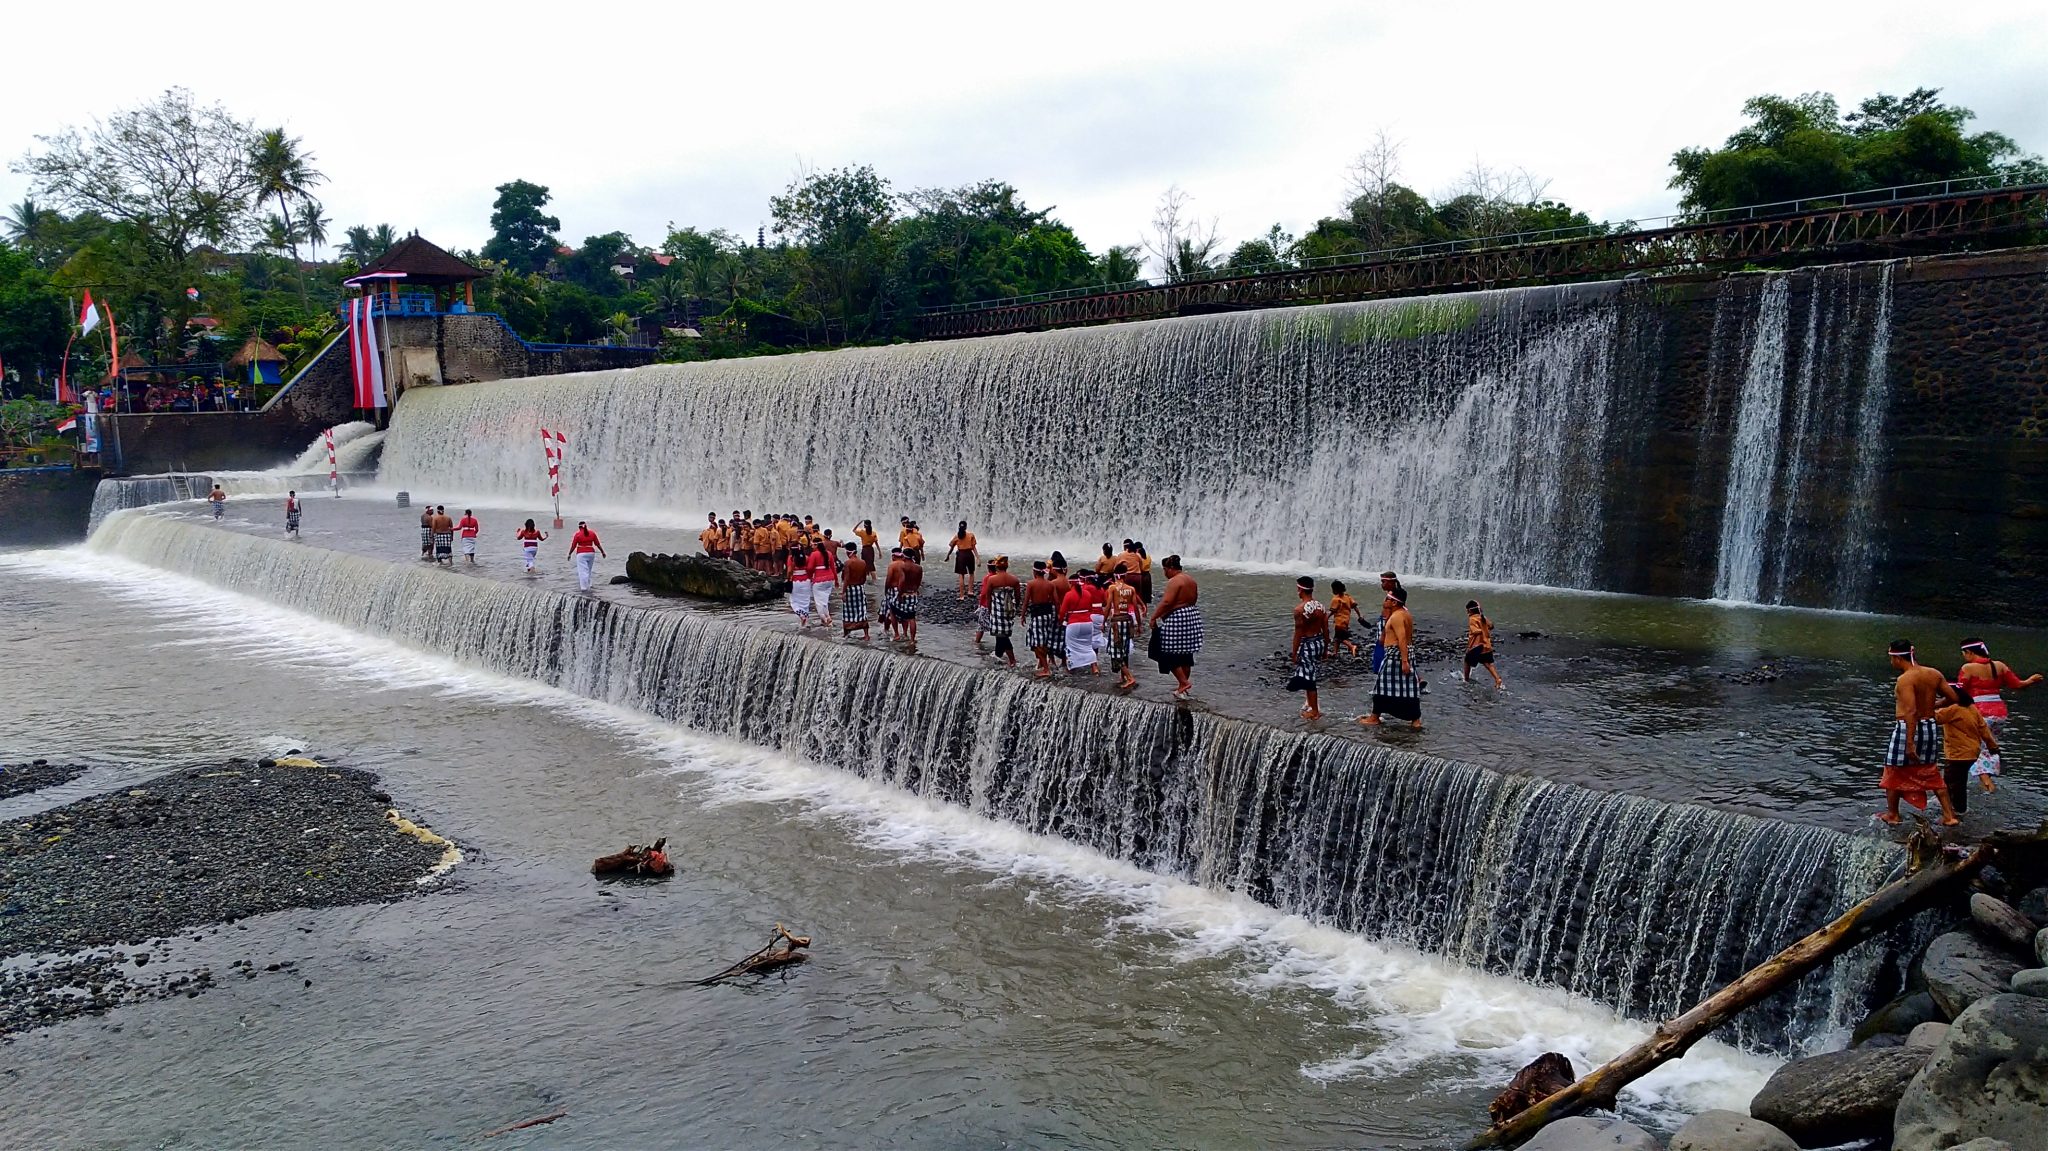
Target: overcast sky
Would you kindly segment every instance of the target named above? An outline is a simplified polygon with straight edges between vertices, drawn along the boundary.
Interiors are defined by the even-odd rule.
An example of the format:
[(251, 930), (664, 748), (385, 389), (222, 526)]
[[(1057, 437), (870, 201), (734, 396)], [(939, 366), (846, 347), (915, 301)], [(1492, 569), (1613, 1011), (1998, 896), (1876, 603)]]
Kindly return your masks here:
[[(1993, 4), (1726, 2), (1708, 5), (1469, 3), (994, 4), (357, 4), (305, 9), (276, 5), (114, 2), (89, 7), (16, 4), (0, 19), (0, 153), (12, 162), (43, 135), (181, 85), (246, 117), (302, 135), (331, 182), (321, 193), (335, 228), (384, 221), (457, 249), (484, 241), (494, 185), (519, 177), (551, 187), (567, 241), (617, 229), (658, 245), (670, 221), (746, 233), (768, 220), (767, 201), (803, 168), (870, 163), (899, 190), (1002, 178), (1073, 226), (1092, 250), (1139, 240), (1161, 190), (1178, 183), (1231, 244), (1279, 223), (1297, 234), (1344, 202), (1346, 166), (1380, 127), (1402, 141), (1403, 181), (1429, 194), (1447, 190), (1476, 160), (1548, 179), (1549, 193), (1601, 219), (1647, 218), (1671, 211), (1668, 158), (1677, 147), (1717, 143), (1737, 126), (1749, 95), (1830, 90), (1847, 106), (1869, 93), (1934, 86), (2034, 152), (2048, 151), (2048, 0)], [(0, 171), (0, 200), (13, 204), (28, 190), (23, 176)]]

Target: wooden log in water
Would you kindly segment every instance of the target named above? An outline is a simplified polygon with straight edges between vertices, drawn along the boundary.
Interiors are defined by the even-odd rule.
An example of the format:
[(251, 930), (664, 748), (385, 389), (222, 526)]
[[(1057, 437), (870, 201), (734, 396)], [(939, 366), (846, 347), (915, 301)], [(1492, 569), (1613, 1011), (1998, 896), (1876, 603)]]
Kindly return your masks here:
[(1959, 857), (1942, 851), (1930, 831), (1923, 828), (1907, 845), (1918, 867), (1904, 877), (1882, 887), (1830, 923), (1780, 952), (1682, 1015), (1660, 1025), (1651, 1036), (1564, 1089), (1499, 1122), (1465, 1144), (1466, 1151), (1519, 1145), (1552, 1121), (1595, 1109), (1612, 1109), (1622, 1088), (1683, 1053), (1724, 1023), (1839, 954), (1891, 927), (1975, 877), (2000, 851), (2048, 845), (2048, 826), (2035, 832), (1994, 835)]

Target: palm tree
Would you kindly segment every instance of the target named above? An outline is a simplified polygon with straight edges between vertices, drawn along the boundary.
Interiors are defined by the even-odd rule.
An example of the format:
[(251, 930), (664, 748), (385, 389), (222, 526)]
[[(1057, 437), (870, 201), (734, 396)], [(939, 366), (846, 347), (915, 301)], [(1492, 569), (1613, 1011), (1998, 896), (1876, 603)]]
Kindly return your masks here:
[[(325, 181), (325, 176), (312, 166), (315, 157), (304, 150), (300, 138), (288, 136), (281, 127), (260, 132), (251, 146), (250, 162), (257, 180), (256, 203), (258, 207), (271, 200), (277, 203), (294, 264), (298, 263), (298, 232), (293, 223), (291, 208), (295, 202), (302, 204), (311, 199), (311, 189)], [(303, 304), (306, 298), (303, 270), (300, 271), (300, 286)]]
[(354, 261), (359, 268), (368, 264), (386, 251), (398, 241), (395, 230), (390, 224), (379, 224), (374, 230), (365, 225), (353, 225), (345, 231), (342, 252), (345, 257)]
[(311, 248), (311, 261), (318, 264), (318, 247), (329, 239), (328, 229), (332, 221), (323, 215), (323, 206), (318, 201), (309, 197), (303, 201), (299, 232)]
[(55, 210), (40, 207), (28, 196), (18, 204), (10, 207), (6, 216), (0, 218), (0, 222), (6, 226), (9, 239), (39, 264), (43, 263), (46, 251), (57, 244), (56, 230), (64, 223), (61, 215)]

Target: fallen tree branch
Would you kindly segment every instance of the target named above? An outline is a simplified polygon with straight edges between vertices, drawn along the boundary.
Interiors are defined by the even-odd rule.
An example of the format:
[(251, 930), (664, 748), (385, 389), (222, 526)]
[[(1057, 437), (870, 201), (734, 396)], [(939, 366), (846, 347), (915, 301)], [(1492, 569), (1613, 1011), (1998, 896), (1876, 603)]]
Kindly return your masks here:
[(1909, 856), (1917, 866), (1906, 876), (1884, 886), (1828, 924), (1749, 971), (1684, 1014), (1660, 1025), (1647, 1039), (1567, 1087), (1491, 1127), (1465, 1144), (1466, 1151), (1520, 1145), (1549, 1122), (1594, 1109), (1612, 1109), (1621, 1089), (1661, 1065), (1680, 1056), (1723, 1023), (1837, 955), (1874, 936), (1977, 875), (1999, 850), (2022, 845), (2040, 846), (2048, 836), (2048, 828), (2030, 833), (1993, 835), (1961, 857), (1945, 852), (1926, 825), (1908, 843)]
[(550, 1124), (567, 1116), (568, 1112), (564, 1110), (523, 1121), (485, 1134), (482, 1138), (490, 1138), (517, 1131)]
[[(713, 975), (697, 981), (697, 985), (706, 986), (743, 975), (762, 974), (781, 967), (806, 961), (809, 956), (802, 950), (811, 944), (810, 936), (794, 936), (783, 926), (777, 923), (768, 945)], [(775, 945), (779, 943), (784, 945), (779, 951)]]

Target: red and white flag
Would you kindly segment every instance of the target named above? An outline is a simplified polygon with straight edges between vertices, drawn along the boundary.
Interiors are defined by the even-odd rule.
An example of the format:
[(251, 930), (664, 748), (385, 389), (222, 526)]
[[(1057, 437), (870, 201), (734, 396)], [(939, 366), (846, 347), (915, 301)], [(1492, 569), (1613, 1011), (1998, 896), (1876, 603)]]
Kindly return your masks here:
[(365, 411), (389, 407), (386, 387), (381, 342), (378, 337), (372, 300), (367, 295), (349, 300), (347, 308), (347, 336), (349, 340), (355, 396), (354, 406)]
[(98, 326), (101, 321), (100, 313), (88, 290), (84, 293), (82, 307), (77, 321), (82, 330), (80, 334), (88, 334)]

